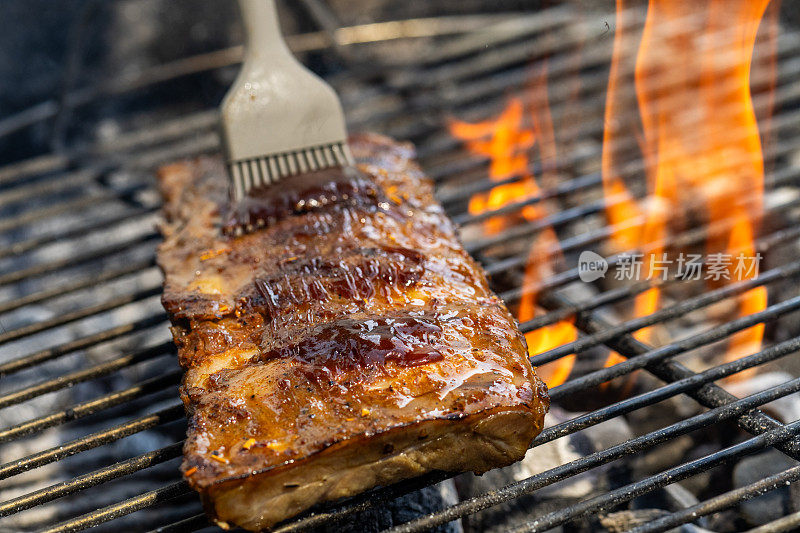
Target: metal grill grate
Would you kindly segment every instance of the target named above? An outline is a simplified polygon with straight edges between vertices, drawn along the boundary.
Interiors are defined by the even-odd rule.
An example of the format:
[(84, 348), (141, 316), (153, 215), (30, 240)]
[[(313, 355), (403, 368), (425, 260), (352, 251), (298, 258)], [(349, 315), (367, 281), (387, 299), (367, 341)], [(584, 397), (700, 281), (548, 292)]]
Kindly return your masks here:
[[(207, 110), (120, 135), (87, 148), (48, 154), (0, 168), (0, 231), (6, 245), (0, 252), (0, 416), (0, 443), (15, 457), (0, 465), (3, 494), (21, 491), (0, 503), (0, 527), (74, 531), (100, 525), (144, 509), (168, 509), (136, 523), (139, 530), (193, 531), (208, 525), (193, 494), (177, 473), (184, 423), (176, 388), (181, 375), (159, 303), (160, 281), (152, 256), (159, 237), (153, 228), (159, 206), (153, 191), (152, 170), (161, 162), (218, 150), (215, 112)], [(501, 282), (524, 267), (528, 252), (504, 255), (497, 252), (550, 226), (565, 236), (560, 247), (566, 255), (606, 240), (613, 228), (579, 231), (586, 218), (601, 217), (608, 201), (600, 196), (601, 175), (585, 168), (598, 161), (611, 39), (598, 22), (612, 16), (577, 18), (566, 8), (519, 16), (446, 18), (411, 21), (400, 32), (417, 32), (436, 42), (435, 52), (420, 60), (357, 66), (330, 79), (343, 96), (353, 130), (376, 130), (417, 144), (422, 165), (437, 182), (441, 201), (464, 230), (466, 248), (483, 264), (502, 297), (513, 307), (524, 290)], [(773, 287), (800, 276), (800, 259), (769, 267), (755, 280), (739, 282), (667, 305), (655, 314), (611, 325), (602, 310), (628, 302), (652, 285), (640, 283), (577, 300), (561, 290), (579, 278), (575, 269), (557, 273), (539, 284), (546, 313), (520, 325), (527, 332), (572, 316), (582, 334), (577, 340), (534, 357), (534, 366), (606, 346), (627, 359), (614, 367), (593, 369), (551, 390), (554, 404), (642, 368), (656, 379), (648, 389), (548, 427), (534, 441), (536, 447), (683, 394), (706, 409), (677, 422), (395, 527), (394, 532), (422, 531), (520, 497), (703, 428), (733, 421), (751, 437), (578, 503), (530, 519), (525, 531), (543, 531), (598, 513), (759, 450), (773, 447), (793, 458), (800, 459), (800, 421), (782, 424), (758, 407), (800, 391), (800, 377), (739, 400), (715, 382), (799, 351), (800, 337), (790, 335), (743, 359), (694, 372), (676, 358), (761, 322), (769, 324), (800, 310), (800, 296), (787, 297), (762, 311), (654, 348), (632, 337), (641, 328), (678, 319), (759, 286)], [(571, 149), (559, 155), (560, 182), (537, 197), (476, 216), (465, 212), (468, 197), (502, 183), (486, 179), (487, 161), (468, 154), (446, 131), (448, 116), (485, 118), (498, 112), (510, 88), (524, 91), (531, 61), (548, 58), (553, 117), (589, 110), (587, 119), (562, 133)], [(777, 139), (768, 156), (776, 163), (765, 184), (768, 191), (797, 185), (800, 172), (787, 161), (800, 146), (800, 89), (799, 34), (786, 31), (780, 38), (775, 117), (768, 126)], [(65, 98), (72, 107), (144, 87), (172, 77), (235, 65), (241, 50), (231, 49), (189, 59)], [(798, 466), (735, 490), (722, 489), (711, 498), (638, 527), (636, 531), (664, 531), (726, 508), (800, 478)], [(332, 524), (449, 476), (436, 473), (368, 493), (289, 522), (277, 529), (285, 532)], [(543, 200), (557, 202), (561, 209), (543, 220), (520, 223), (496, 235), (468, 239), (468, 229), (492, 215), (512, 214)], [(782, 221), (759, 238), (758, 249), (765, 253), (799, 241), (798, 199), (790, 195), (769, 211)], [(0, 122), (1, 135), (54, 116), (58, 106), (45, 105)], [(675, 244), (696, 245), (719, 228), (709, 225), (681, 232)], [(789, 531), (800, 525), (797, 513), (762, 527), (759, 531)], [(130, 488), (116, 502), (104, 501), (101, 491), (112, 481)], [(61, 499), (73, 502), (67, 509), (28, 514)], [(580, 77), (582, 94), (576, 101), (567, 90), (575, 74)], [(571, 52), (588, 38), (592, 45), (583, 52), (577, 69)], [(642, 163), (632, 157), (627, 169), (632, 177), (643, 173)], [(755, 107), (768, 105), (767, 92), (755, 90)], [(537, 160), (530, 170), (537, 175), (553, 162)], [(313, 43), (312, 36), (300, 36), (294, 43)], [(136, 446), (124, 444), (137, 435)]]

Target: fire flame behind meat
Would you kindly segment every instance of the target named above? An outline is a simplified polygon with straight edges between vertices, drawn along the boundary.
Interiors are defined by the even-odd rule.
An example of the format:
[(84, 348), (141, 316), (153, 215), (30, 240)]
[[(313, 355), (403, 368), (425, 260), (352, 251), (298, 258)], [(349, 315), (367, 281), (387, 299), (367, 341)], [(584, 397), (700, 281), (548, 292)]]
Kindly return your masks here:
[[(530, 88), (530, 99), (533, 103), (528, 114), (530, 126), (525, 126), (525, 111), (522, 99), (513, 96), (497, 119), (478, 123), (469, 123), (453, 120), (450, 125), (450, 133), (464, 141), (470, 152), (490, 158), (489, 177), (494, 181), (501, 181), (519, 175), (519, 181), (497, 185), (488, 192), (473, 195), (468, 206), (471, 215), (495, 210), (508, 204), (533, 199), (542, 193), (539, 185), (530, 170), (530, 151), (536, 145), (542, 160), (555, 163), (557, 159), (553, 126), (548, 104), (546, 63), (542, 63), (535, 71)], [(560, 256), (558, 239), (554, 230), (548, 226), (537, 235), (531, 247), (524, 276), (524, 290), (516, 318), (522, 323), (535, 317), (539, 283), (554, 272), (554, 264)], [(528, 332), (526, 336), (530, 357), (575, 340), (578, 335), (571, 318)], [(574, 354), (542, 366), (537, 371), (550, 388), (555, 387), (567, 379), (574, 363)], [(549, 214), (546, 206), (540, 202), (523, 207), (520, 216), (529, 221), (540, 220)], [(485, 220), (484, 227), (487, 234), (495, 234), (514, 223), (512, 218), (495, 216)]]
[[(706, 255), (755, 258), (754, 240), (762, 214), (764, 167), (761, 143), (750, 91), (750, 70), (757, 32), (769, 0), (711, 0), (707, 2), (676, 2), (669, 0), (650, 0), (633, 73), (642, 131), (641, 138), (649, 194), (645, 202), (634, 202), (621, 177), (618, 148), (621, 139), (632, 134), (614, 121), (621, 113), (621, 91), (628, 80), (622, 66), (630, 49), (630, 37), (623, 31), (616, 35), (607, 98), (602, 170), (605, 194), (626, 196), (628, 200), (607, 206), (608, 223), (625, 227), (612, 235), (611, 243), (615, 251), (636, 249), (645, 254), (646, 276), (653, 277), (655, 264), (664, 255), (670, 232), (688, 226), (693, 217), (722, 229), (707, 236)], [(764, 327), (762, 323), (732, 336), (724, 359), (731, 361), (760, 349)], [(758, 287), (740, 296), (738, 303), (740, 317), (766, 309), (766, 288)], [(646, 316), (659, 308), (660, 290), (653, 288), (636, 297), (634, 315)], [(757, 277), (757, 268), (748, 268), (734, 274), (733, 261), (716, 283)], [(625, 27), (626, 0), (617, 0), (617, 27)], [(648, 341), (652, 332), (647, 328), (636, 333), (639, 340)], [(631, 219), (643, 220), (641, 225), (624, 223)]]
[[(732, 260), (710, 287), (758, 276), (755, 241), (763, 211), (764, 164), (761, 139), (750, 90), (751, 67), (758, 30), (770, 0), (709, 0), (705, 2), (649, 0), (644, 28), (637, 32), (628, 0), (618, 0), (612, 61), (607, 91), (601, 167), (607, 219), (610, 228), (609, 253), (636, 252), (643, 254), (642, 277), (656, 279), (658, 260), (686, 251), (670, 248), (671, 236), (699, 221), (708, 228), (705, 256), (746, 257), (746, 268), (735, 271)], [(511, 97), (497, 118), (475, 123), (451, 120), (450, 131), (472, 154), (489, 158), (489, 178), (499, 183), (487, 193), (476, 193), (469, 201), (469, 213), (478, 214), (541, 196), (540, 181), (531, 173), (531, 152), (538, 149), (540, 159), (553, 169), (558, 162), (547, 90), (547, 62), (542, 60), (534, 70), (527, 95)], [(546, 226), (531, 243), (517, 318), (522, 322), (535, 317), (539, 283), (553, 273), (561, 255), (556, 231)], [(577, 333), (571, 318), (526, 334), (531, 357), (574, 340)], [(483, 232), (494, 235), (519, 222), (540, 220), (549, 213), (544, 202), (530, 203), (513, 215), (493, 216), (484, 221)], [(724, 357), (728, 362), (760, 349), (765, 325), (758, 324), (731, 337)], [(631, 159), (623, 152), (633, 138), (641, 153), (644, 171), (635, 176), (647, 180), (645, 198), (637, 198), (626, 183), (623, 162)], [(538, 368), (550, 388), (565, 382), (574, 364), (575, 354)], [(760, 286), (741, 295), (736, 303), (741, 317), (767, 308), (767, 290)], [(659, 288), (654, 287), (636, 296), (632, 317), (645, 316), (657, 311), (663, 298)], [(634, 333), (639, 340), (653, 342), (652, 327)], [(776, 19), (770, 16), (765, 32), (774, 37)], [(622, 358), (612, 351), (605, 364), (610, 367)], [(774, 77), (775, 49), (766, 59)], [(635, 88), (635, 102), (624, 99)], [(633, 110), (638, 120), (629, 120)]]

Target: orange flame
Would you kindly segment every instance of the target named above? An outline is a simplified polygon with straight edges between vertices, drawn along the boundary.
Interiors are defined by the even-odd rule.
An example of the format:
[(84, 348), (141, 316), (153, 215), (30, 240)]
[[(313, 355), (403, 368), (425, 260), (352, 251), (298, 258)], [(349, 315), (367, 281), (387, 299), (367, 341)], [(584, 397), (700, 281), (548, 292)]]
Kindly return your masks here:
[[(703, 3), (668, 0), (649, 0), (647, 16), (641, 38), (629, 34), (631, 11), (624, 0), (617, 0), (616, 30), (606, 105), (602, 160), (603, 194), (610, 200), (605, 212), (611, 229), (610, 242), (615, 252), (636, 250), (644, 254), (643, 276), (654, 279), (661, 271), (658, 263), (665, 257), (671, 235), (699, 219), (722, 231), (710, 234), (706, 244), (707, 255), (754, 257), (755, 239), (762, 214), (764, 166), (761, 141), (750, 92), (750, 71), (757, 30), (770, 0), (709, 0)], [(449, 132), (463, 141), (471, 153), (489, 158), (489, 177), (498, 184), (488, 192), (473, 195), (469, 203), (469, 213), (479, 214), (537, 197), (542, 191), (531, 171), (531, 151), (537, 147), (541, 161), (555, 161), (557, 153), (547, 95), (546, 68), (540, 69), (532, 79), (528, 110), (520, 97), (512, 97), (497, 118), (476, 123), (452, 120)], [(553, 262), (561, 256), (556, 232), (550, 226), (539, 233), (529, 252), (518, 319), (523, 322), (536, 316), (539, 284), (552, 273)], [(622, 162), (629, 158), (620, 151), (631, 136), (639, 140), (645, 162), (648, 190), (647, 200), (638, 201), (625, 185)], [(525, 334), (531, 356), (574, 340), (578, 334), (570, 319)], [(539, 203), (523, 207), (516, 216), (493, 216), (485, 221), (483, 230), (492, 235), (521, 220), (539, 220), (548, 214), (545, 204)], [(726, 360), (732, 360), (759, 348), (765, 326), (758, 325), (737, 334), (730, 339)], [(574, 354), (539, 368), (551, 388), (566, 381), (576, 359)], [(767, 304), (766, 289), (757, 287), (738, 298), (739, 313), (743, 316), (763, 310)], [(644, 316), (657, 311), (663, 294), (655, 287), (636, 296), (633, 316)], [(734, 280), (753, 279), (758, 273), (752, 259), (748, 267), (737, 272), (732, 263), (723, 270), (723, 277), (708, 282), (716, 285)], [(651, 341), (652, 329), (648, 327), (633, 334), (640, 340)], [(623, 86), (635, 86), (635, 100), (625, 101)], [(628, 124), (621, 120), (635, 110), (642, 123)], [(612, 351), (605, 365), (610, 366), (623, 359)], [(539, 177), (549, 183), (549, 173)]]
[[(519, 176), (519, 181), (494, 186), (488, 193), (479, 193), (472, 196), (468, 206), (469, 214), (479, 214), (495, 210), (509, 203), (522, 201), (532, 198), (539, 192), (539, 188), (529, 171), (529, 157), (527, 152), (533, 147), (535, 136), (533, 130), (522, 128), (523, 116), (523, 104), (519, 98), (512, 98), (504, 110), (497, 119), (476, 123), (470, 123), (452, 120), (449, 125), (451, 134), (457, 138), (465, 141), (467, 148), (471, 153), (490, 157), (489, 175), (493, 182)], [(484, 225), (488, 234), (495, 234), (503, 230), (511, 221), (506, 217), (490, 217)], [(522, 211), (522, 216), (529, 220), (535, 220), (538, 216), (534, 206), (526, 206)]]
[[(621, 177), (616, 149), (626, 132), (614, 121), (621, 115), (620, 87), (625, 81), (630, 39), (623, 30), (617, 32), (608, 90), (602, 168), (605, 195), (623, 195), (625, 201), (608, 206), (606, 214), (612, 226), (643, 215), (646, 222), (639, 228), (632, 225), (612, 235), (611, 242), (617, 251), (636, 250), (646, 252), (643, 275), (654, 277), (656, 259), (662, 257), (671, 226), (687, 225), (690, 217), (705, 217), (709, 223), (730, 221), (720, 235), (710, 235), (706, 247), (708, 255), (755, 257), (754, 239), (762, 214), (764, 166), (759, 132), (750, 92), (750, 71), (757, 30), (769, 0), (710, 0), (704, 3), (649, 0), (647, 16), (634, 68), (635, 86), (643, 132), (643, 146), (650, 193), (646, 205), (633, 201)], [(732, 337), (725, 359), (733, 360), (760, 348), (764, 326), (758, 325)], [(766, 308), (766, 289), (757, 288), (746, 293), (739, 298), (739, 313), (743, 316)], [(637, 297), (634, 312), (636, 316), (651, 314), (658, 309), (660, 294), (655, 287)], [(735, 278), (733, 264), (723, 268), (725, 274), (711, 283), (753, 278), (758, 274), (755, 268), (740, 271)], [(617, 0), (617, 26), (623, 28), (624, 0)], [(641, 330), (636, 336), (645, 341), (651, 331)]]
[[(452, 120), (449, 125), (451, 134), (464, 142), (470, 153), (489, 157), (489, 176), (495, 182), (517, 177), (516, 181), (497, 185), (487, 193), (479, 193), (472, 196), (468, 208), (471, 214), (490, 212), (509, 204), (521, 202), (535, 197), (542, 192), (530, 169), (530, 153), (536, 145), (545, 168), (552, 169), (557, 157), (554, 130), (548, 104), (546, 64), (534, 73), (528, 95), (532, 103), (529, 107), (530, 126), (525, 124), (525, 107), (521, 98), (511, 97), (505, 108), (496, 119), (475, 123)], [(524, 289), (517, 315), (519, 321), (523, 322), (536, 317), (537, 286), (552, 270), (553, 260), (561, 255), (556, 233), (549, 226), (539, 234), (530, 249), (523, 284)], [(570, 319), (529, 332), (525, 335), (530, 357), (577, 339), (577, 332)], [(567, 379), (574, 363), (574, 354), (542, 366), (539, 371), (549, 387), (555, 387)], [(484, 230), (489, 234), (495, 234), (514, 222), (513, 217), (490, 217), (484, 224)], [(547, 215), (547, 209), (540, 203), (523, 207), (520, 214), (524, 220), (535, 221)], [(546, 170), (545, 179), (550, 175)]]
[[(547, 228), (539, 234), (531, 247), (527, 261), (523, 285), (524, 289), (517, 316), (521, 323), (536, 317), (536, 303), (538, 295), (538, 287), (542, 280), (554, 273), (553, 258), (561, 253), (557, 237), (552, 228)], [(566, 319), (553, 324), (536, 329), (525, 334), (529, 353), (531, 357), (568, 343), (577, 339), (577, 330), (573, 324), (573, 319)], [(560, 385), (566, 381), (575, 363), (575, 354), (571, 354), (537, 368), (537, 372), (550, 388)]]

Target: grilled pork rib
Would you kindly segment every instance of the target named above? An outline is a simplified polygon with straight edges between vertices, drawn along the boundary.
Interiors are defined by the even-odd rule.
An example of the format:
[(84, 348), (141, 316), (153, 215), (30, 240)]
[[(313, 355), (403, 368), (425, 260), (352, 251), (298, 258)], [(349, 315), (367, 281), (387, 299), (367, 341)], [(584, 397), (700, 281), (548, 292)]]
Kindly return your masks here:
[[(166, 202), (164, 236), (157, 259), (165, 275), (163, 303), (171, 318), (181, 364), (187, 370), (180, 390), (190, 419), (182, 469), (187, 481), (201, 494), (208, 513), (222, 527), (237, 525), (252, 530), (267, 528), (322, 501), (333, 500), (434, 470), (481, 472), (519, 460), (541, 428), (548, 403), (546, 388), (529, 365), (525, 342), (504, 304), (489, 289), (483, 272), (458, 243), (450, 223), (433, 197), (431, 185), (412, 160), (413, 149), (374, 134), (350, 140), (359, 168), (320, 171), (290, 179), (273, 188), (255, 192), (252, 198), (232, 211), (227, 206), (227, 181), (219, 158), (200, 158), (163, 167), (159, 179)], [(250, 226), (257, 229), (237, 237), (235, 227)]]

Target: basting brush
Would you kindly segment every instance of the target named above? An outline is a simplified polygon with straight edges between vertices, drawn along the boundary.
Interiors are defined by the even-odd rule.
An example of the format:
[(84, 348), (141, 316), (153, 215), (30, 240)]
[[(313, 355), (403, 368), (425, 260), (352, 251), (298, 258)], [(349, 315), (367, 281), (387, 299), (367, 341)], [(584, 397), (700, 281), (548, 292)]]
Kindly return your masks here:
[(344, 116), (338, 96), (328, 84), (307, 69), (292, 55), (281, 34), (274, 0), (239, 0), (246, 36), (246, 51), (242, 69), (223, 101), (221, 109), (222, 136), (231, 182), (231, 195), (234, 202), (243, 199), (252, 188), (276, 183), (292, 175), (327, 168), (352, 164), (352, 156), (348, 148)]

